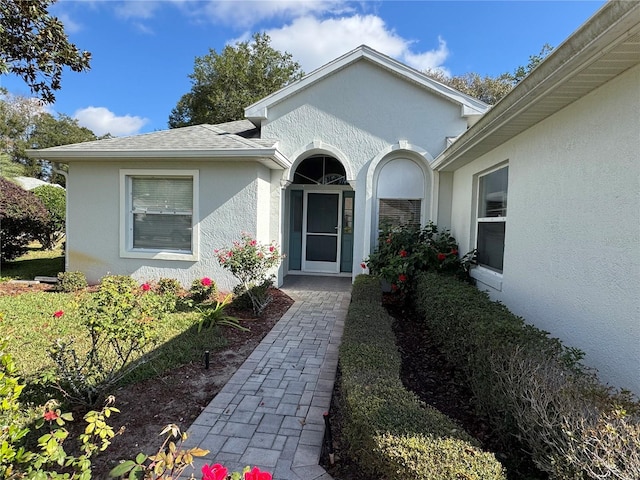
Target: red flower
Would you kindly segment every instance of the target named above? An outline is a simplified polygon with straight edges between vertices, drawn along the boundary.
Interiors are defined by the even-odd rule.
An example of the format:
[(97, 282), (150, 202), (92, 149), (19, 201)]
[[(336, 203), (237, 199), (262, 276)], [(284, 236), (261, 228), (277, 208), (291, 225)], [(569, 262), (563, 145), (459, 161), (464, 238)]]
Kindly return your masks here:
[(201, 280), (201, 284), (206, 287), (211, 286), (212, 282), (212, 280), (211, 279), (207, 277), (203, 277)]
[(367, 267), (366, 263), (364, 262), (363, 261), (360, 265), (362, 269), (366, 269)]
[(220, 464), (215, 464), (210, 466), (205, 464), (202, 468), (202, 480), (226, 480), (228, 473), (228, 469)]
[(145, 292), (150, 290), (151, 288), (151, 287), (148, 283), (144, 283), (141, 287), (144, 292), (145, 290)]
[(254, 467), (253, 470), (249, 471), (245, 473), (245, 480), (272, 480), (272, 475), (268, 472), (262, 472), (256, 467)]
[(394, 292), (398, 290), (399, 287), (395, 284), (391, 284), (391, 288), (393, 292), (394, 290)]
[(438, 253), (437, 258), (440, 261), (444, 261), (446, 258), (446, 254), (442, 253)]
[(407, 276), (404, 274), (399, 274), (398, 279), (399, 282), (406, 282), (407, 280)]
[(251, 240), (250, 242), (250, 246), (256, 246), (257, 242), (256, 240)]
[(458, 254), (458, 250), (456, 249), (452, 249), (451, 252), (452, 255), (456, 255)]
[(403, 257), (407, 257), (408, 253), (406, 250), (401, 250), (399, 253), (400, 256)]
[(271, 245), (269, 248), (269, 252), (272, 253), (275, 251), (275, 246)]
[(54, 411), (53, 410), (49, 410), (45, 412), (43, 416), (45, 421), (53, 421), (57, 419), (58, 418), (58, 414)]
[(64, 311), (63, 310), (59, 310), (55, 312), (54, 311), (53, 317), (58, 318), (62, 317), (64, 315)]

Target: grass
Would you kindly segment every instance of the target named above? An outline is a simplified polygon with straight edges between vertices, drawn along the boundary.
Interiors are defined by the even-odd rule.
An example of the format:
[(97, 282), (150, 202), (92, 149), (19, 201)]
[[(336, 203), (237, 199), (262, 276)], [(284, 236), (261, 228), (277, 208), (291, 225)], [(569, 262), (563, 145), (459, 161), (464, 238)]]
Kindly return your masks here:
[[(90, 344), (87, 332), (78, 313), (80, 297), (74, 294), (47, 292), (35, 292), (12, 296), (0, 296), (0, 337), (10, 339), (8, 349), (25, 379), (32, 379), (52, 364), (47, 351), (58, 338), (74, 338), (76, 350), (85, 352)], [(197, 314), (192, 312), (179, 312), (167, 315), (164, 319), (157, 321), (157, 331), (160, 337), (150, 357), (150, 361), (135, 373), (135, 381), (151, 377), (178, 365), (185, 364), (202, 358), (204, 350), (216, 350), (223, 347), (226, 341), (215, 328), (197, 332)], [(53, 313), (60, 310), (65, 313), (61, 318), (54, 318)]]
[(3, 263), (0, 267), (0, 281), (17, 280), (32, 280), (37, 276), (51, 276), (55, 277), (60, 272), (64, 271), (64, 252), (59, 248), (51, 250), (43, 250), (39, 244), (32, 244), (26, 254), (13, 261)]

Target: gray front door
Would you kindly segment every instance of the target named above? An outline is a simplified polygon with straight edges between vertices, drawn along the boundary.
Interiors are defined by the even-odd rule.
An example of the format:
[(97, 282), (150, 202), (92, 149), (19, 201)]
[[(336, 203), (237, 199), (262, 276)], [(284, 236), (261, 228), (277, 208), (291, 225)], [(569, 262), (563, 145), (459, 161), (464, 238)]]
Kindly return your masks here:
[(340, 220), (342, 197), (341, 192), (305, 192), (302, 254), (303, 252), (302, 270), (307, 272), (328, 273), (338, 273), (340, 265)]

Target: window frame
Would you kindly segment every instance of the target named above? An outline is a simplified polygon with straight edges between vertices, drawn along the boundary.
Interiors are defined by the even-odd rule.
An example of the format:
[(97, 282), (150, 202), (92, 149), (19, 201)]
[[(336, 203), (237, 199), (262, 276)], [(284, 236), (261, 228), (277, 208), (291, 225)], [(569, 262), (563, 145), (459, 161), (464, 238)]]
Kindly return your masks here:
[[(475, 216), (475, 247), (477, 252), (480, 234), (479, 233), (480, 224), (487, 223), (502, 223), (505, 228), (505, 239), (506, 237), (507, 212), (508, 204), (508, 181), (509, 167), (508, 162), (495, 166), (488, 170), (476, 175), (475, 180), (476, 195)], [(507, 201), (504, 210), (504, 214), (500, 216), (481, 217), (480, 215), (484, 204), (484, 199), (482, 198), (481, 179), (504, 169), (507, 169), (507, 189), (505, 194)], [(481, 264), (476, 255), (476, 266), (473, 270), (477, 274), (472, 276), (485, 283), (501, 291), (501, 281), (504, 270), (504, 249), (503, 247), (502, 264), (502, 269), (495, 268), (487, 264)]]
[[(165, 260), (194, 261), (199, 260), (199, 170), (171, 169), (120, 169), (120, 258), (127, 258), (152, 259)], [(193, 183), (192, 193), (191, 242), (191, 251), (182, 251), (163, 248), (133, 248), (133, 239), (134, 213), (132, 202), (132, 185), (134, 177), (163, 178), (191, 178)]]

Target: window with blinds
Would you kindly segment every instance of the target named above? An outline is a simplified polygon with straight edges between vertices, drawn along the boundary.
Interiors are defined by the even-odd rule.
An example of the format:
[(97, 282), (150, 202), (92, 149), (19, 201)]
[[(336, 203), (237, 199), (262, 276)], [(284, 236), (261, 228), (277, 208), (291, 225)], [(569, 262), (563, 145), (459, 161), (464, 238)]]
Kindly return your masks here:
[(412, 226), (421, 227), (421, 199), (379, 199), (379, 229), (382, 230), (389, 227)]
[(130, 181), (130, 191), (131, 211), (130, 224), (132, 228), (132, 248), (137, 249), (166, 250), (170, 251), (187, 252), (192, 250), (193, 198), (193, 177), (143, 177), (131, 176)]
[(507, 209), (508, 175), (508, 167), (503, 167), (478, 178), (478, 202), (477, 225), (477, 260), (478, 264), (499, 273), (503, 272), (503, 263), (506, 225)]

